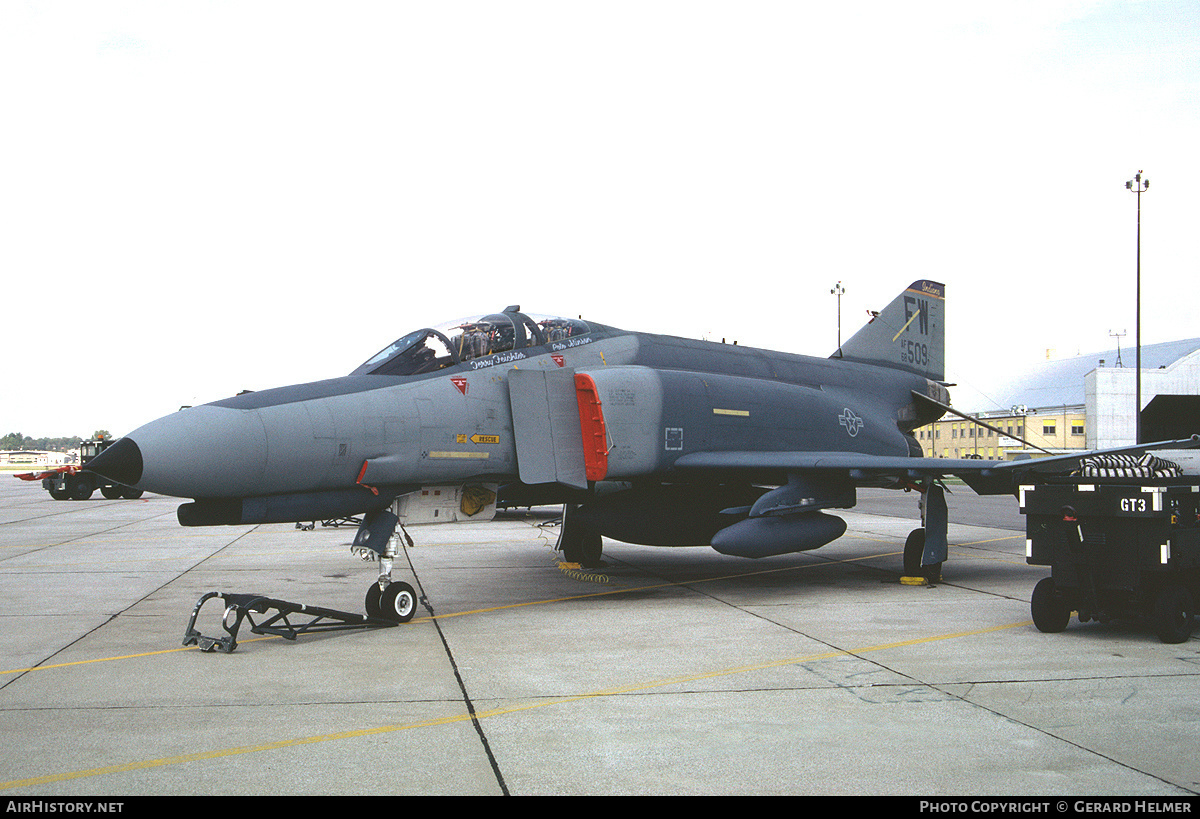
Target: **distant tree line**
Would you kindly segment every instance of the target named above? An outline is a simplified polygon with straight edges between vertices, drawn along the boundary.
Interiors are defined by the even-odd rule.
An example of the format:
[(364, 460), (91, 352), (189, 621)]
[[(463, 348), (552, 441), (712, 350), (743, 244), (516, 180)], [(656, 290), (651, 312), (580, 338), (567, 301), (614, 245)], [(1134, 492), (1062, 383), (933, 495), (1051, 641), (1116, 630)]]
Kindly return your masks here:
[[(48, 437), (34, 438), (18, 432), (12, 432), (0, 438), (0, 450), (24, 450), (65, 451), (78, 448), (83, 439), (78, 436), (52, 438)], [(111, 438), (110, 434), (105, 430), (97, 430), (91, 438)]]

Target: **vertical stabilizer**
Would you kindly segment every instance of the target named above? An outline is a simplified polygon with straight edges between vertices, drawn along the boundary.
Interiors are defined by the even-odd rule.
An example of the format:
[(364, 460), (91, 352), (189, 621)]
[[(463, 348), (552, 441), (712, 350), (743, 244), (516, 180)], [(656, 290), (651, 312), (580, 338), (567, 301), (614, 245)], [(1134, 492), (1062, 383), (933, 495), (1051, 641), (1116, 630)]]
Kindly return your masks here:
[[(935, 381), (944, 381), (944, 316), (945, 288), (943, 284), (926, 280), (915, 281), (852, 337), (841, 346), (840, 355), (842, 359), (891, 367), (916, 373)], [(833, 358), (840, 357), (836, 351)]]

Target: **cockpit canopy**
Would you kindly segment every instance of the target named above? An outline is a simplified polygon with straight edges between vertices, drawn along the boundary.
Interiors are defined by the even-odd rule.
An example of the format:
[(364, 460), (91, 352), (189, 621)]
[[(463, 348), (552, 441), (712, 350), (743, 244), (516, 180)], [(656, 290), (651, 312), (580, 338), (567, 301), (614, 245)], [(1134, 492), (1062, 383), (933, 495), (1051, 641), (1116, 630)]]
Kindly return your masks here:
[(539, 347), (590, 332), (590, 327), (581, 320), (521, 313), (518, 305), (501, 312), (451, 321), (434, 327), (417, 330), (398, 339), (355, 369), (350, 375), (382, 375), (403, 376), (429, 373), (470, 360), (526, 348)]

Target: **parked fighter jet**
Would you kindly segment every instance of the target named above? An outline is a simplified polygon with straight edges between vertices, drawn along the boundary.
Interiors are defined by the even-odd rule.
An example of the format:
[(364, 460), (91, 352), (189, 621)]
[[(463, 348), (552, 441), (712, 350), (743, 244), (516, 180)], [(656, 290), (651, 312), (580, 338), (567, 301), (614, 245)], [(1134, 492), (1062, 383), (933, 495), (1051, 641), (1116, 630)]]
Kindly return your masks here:
[(367, 593), (367, 613), (407, 620), (416, 606), (411, 586), (390, 582), (396, 523), (490, 518), (497, 504), (567, 504), (559, 545), (570, 561), (598, 562), (603, 536), (636, 544), (667, 546), (709, 544), (723, 554), (754, 558), (819, 548), (845, 533), (845, 522), (823, 510), (854, 507), (860, 485), (921, 489), (926, 527), (915, 531), (906, 545), (906, 572), (937, 572), (946, 556), (946, 508), (937, 477), (956, 473), (981, 494), (1015, 493), (1021, 473), (1073, 465), (1076, 456), (1011, 463), (926, 458), (912, 432), (950, 409), (944, 375), (944, 285), (917, 280), (827, 359), (615, 329), (588, 321), (526, 314), (514, 305), (500, 312), (418, 330), (398, 339), (345, 377), (249, 393), (181, 411), (136, 429), (91, 462), (90, 469), (134, 489), (193, 499), (178, 508), (184, 526), (288, 522), (365, 515), (355, 543), (382, 556), (383, 572)]

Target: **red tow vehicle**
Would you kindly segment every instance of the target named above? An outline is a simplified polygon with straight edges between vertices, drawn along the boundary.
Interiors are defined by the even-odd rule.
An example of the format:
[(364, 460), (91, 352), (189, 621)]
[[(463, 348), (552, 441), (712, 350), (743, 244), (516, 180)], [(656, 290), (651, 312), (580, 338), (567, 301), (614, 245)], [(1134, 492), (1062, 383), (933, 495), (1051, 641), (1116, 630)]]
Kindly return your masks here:
[(41, 472), (16, 474), (17, 478), (28, 481), (41, 481), (43, 486), (55, 500), (88, 500), (97, 488), (106, 499), (135, 499), (140, 497), (144, 492), (121, 484), (114, 483), (96, 474), (86, 471), (87, 463), (114, 442), (109, 439), (99, 439), (80, 442), (80, 463)]

